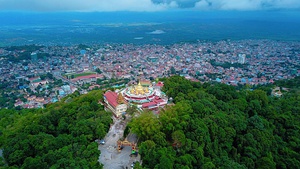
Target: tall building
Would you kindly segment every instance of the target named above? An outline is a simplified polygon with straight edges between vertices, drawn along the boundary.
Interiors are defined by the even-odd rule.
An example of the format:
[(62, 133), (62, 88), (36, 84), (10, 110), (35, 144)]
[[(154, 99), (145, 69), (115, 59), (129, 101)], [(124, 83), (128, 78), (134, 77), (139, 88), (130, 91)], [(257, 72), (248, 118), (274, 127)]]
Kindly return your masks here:
[(246, 54), (240, 54), (238, 55), (239, 59), (238, 57), (238, 63), (243, 64), (245, 64), (246, 58)]
[(36, 62), (38, 58), (37, 55), (38, 54), (34, 52), (32, 53), (31, 54), (31, 60), (32, 62)]

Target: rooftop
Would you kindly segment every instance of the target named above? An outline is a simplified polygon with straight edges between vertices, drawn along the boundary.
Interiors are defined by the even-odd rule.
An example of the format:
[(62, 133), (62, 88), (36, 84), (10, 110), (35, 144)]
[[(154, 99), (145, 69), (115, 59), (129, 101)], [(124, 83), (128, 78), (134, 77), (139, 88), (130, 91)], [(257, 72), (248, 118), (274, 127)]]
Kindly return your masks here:
[(114, 107), (116, 107), (118, 105), (117, 101), (117, 97), (118, 97), (117, 93), (111, 91), (107, 91), (104, 95), (104, 96), (109, 103)]

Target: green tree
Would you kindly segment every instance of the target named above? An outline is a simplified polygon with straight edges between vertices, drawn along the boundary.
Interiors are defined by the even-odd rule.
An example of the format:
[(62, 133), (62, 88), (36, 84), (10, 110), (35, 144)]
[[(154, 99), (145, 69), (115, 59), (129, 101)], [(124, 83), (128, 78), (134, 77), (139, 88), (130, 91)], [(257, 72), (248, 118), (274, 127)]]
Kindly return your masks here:
[[(99, 99), (103, 98), (101, 91), (93, 91), (85, 95), (79, 95), (76, 92), (60, 102), (54, 104), (50, 104), (44, 109), (29, 109), (0, 111), (0, 131), (4, 132), (0, 136), (1, 144), (3, 147), (3, 154), (9, 167), (14, 166), (18, 168), (102, 168), (98, 161), (99, 155), (98, 145), (93, 140), (104, 137), (112, 121), (111, 114), (104, 111), (103, 106), (95, 105)], [(64, 101), (68, 99), (68, 103)]]
[(174, 75), (175, 73), (176, 75), (176, 71), (174, 67), (172, 66), (170, 69), (170, 73)]
[(158, 118), (151, 112), (143, 112), (139, 117), (132, 119), (132, 120), (129, 124), (130, 127), (132, 132), (136, 134), (142, 140), (144, 140), (153, 139), (154, 135), (158, 132), (159, 132), (161, 128), (161, 124), (159, 122)]

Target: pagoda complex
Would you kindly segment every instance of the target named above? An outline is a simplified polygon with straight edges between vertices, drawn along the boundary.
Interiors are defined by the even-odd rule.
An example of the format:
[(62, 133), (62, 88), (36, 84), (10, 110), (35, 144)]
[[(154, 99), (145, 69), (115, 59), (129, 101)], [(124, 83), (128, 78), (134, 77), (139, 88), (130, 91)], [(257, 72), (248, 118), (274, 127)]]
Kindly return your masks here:
[[(121, 91), (122, 94), (126, 101), (130, 103), (137, 104), (137, 107), (142, 108), (151, 109), (155, 109), (159, 107), (162, 107), (167, 104), (168, 99), (167, 98), (164, 93), (159, 89), (161, 88), (154, 88), (152, 85), (146, 86), (145, 87), (141, 85), (140, 80), (137, 85), (134, 85), (126, 88)], [(161, 81), (160, 84), (162, 83)]]
[(107, 91), (104, 95), (104, 99), (105, 107), (108, 110), (112, 111), (115, 116), (118, 117), (122, 116), (122, 114), (126, 113), (127, 108), (128, 104), (135, 104), (138, 108), (145, 109), (156, 110), (161, 107), (163, 107), (167, 104), (168, 100), (164, 93), (160, 90), (160, 89), (163, 84), (162, 82), (156, 83), (160, 85), (161, 86), (157, 87), (153, 87), (152, 85), (148, 85), (142, 86), (140, 82), (140, 80), (137, 85), (130, 86), (120, 90), (120, 91), (115, 92), (111, 91)]

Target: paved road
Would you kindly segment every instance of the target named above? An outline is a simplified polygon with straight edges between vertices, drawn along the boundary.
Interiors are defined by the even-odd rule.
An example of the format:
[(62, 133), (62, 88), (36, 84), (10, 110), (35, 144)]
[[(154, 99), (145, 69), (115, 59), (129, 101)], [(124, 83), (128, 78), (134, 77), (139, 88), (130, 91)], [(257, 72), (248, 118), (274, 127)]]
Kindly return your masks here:
[[(128, 169), (132, 168), (129, 166), (131, 165), (133, 161), (137, 161), (141, 158), (139, 156), (137, 157), (130, 157), (131, 151), (131, 147), (129, 146), (125, 146), (120, 153), (117, 150), (117, 141), (123, 136), (123, 132), (125, 128), (125, 124), (122, 123), (121, 120), (114, 119), (114, 125), (112, 125), (109, 131), (104, 139), (106, 143), (103, 145), (99, 145), (99, 149), (101, 152), (101, 154), (99, 158), (99, 162), (103, 164), (104, 164), (104, 169), (126, 169), (126, 166)], [(128, 140), (131, 141), (135, 141), (136, 137), (132, 134)]]

